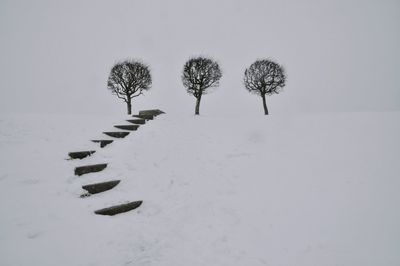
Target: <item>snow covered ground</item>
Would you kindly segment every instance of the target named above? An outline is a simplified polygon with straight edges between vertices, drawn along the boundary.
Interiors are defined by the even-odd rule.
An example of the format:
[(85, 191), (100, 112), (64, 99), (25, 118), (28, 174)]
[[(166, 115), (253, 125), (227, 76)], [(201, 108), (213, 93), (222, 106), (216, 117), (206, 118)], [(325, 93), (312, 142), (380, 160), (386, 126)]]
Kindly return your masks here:
[[(327, 113), (315, 115), (287, 115), (199, 116), (166, 114), (147, 124), (127, 137), (101, 149), (88, 140), (99, 138), (102, 132), (123, 121), (125, 117), (101, 116), (33, 115), (0, 115), (0, 265), (86, 265), (165, 265), (169, 266), (238, 265), (305, 265), (391, 266), (400, 265), (400, 178), (400, 112), (382, 112), (378, 113)], [(113, 190), (84, 199), (79, 198), (81, 185), (120, 178), (122, 182)], [(97, 209), (132, 200), (145, 201), (139, 209), (112, 217), (98, 216), (92, 212)], [(78, 177), (73, 175), (74, 166), (104, 162), (110, 163), (103, 172)], [(98, 151), (89, 158), (75, 161), (67, 160), (67, 152), (94, 148)]]

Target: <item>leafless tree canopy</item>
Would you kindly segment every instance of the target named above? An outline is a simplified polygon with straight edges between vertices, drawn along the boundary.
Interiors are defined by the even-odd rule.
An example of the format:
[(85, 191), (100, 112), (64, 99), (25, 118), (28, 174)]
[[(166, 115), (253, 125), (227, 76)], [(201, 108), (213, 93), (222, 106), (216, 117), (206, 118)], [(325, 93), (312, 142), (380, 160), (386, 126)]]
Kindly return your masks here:
[(218, 63), (208, 58), (199, 57), (188, 60), (184, 66), (182, 77), (183, 84), (186, 88), (188, 93), (194, 95), (196, 98), (201, 97), (202, 94), (206, 94), (208, 88), (215, 87), (219, 85), (219, 81), (222, 76), (222, 73), (219, 67)]
[(244, 81), (245, 88), (250, 92), (262, 96), (263, 104), (265, 115), (268, 115), (268, 110), (265, 95), (270, 95), (275, 93), (279, 93), (281, 88), (285, 86), (286, 77), (284, 71), (282, 67), (276, 63), (269, 60), (256, 60), (249, 68), (245, 70)]
[(284, 70), (281, 66), (274, 62), (267, 60), (256, 60), (249, 68), (245, 70), (244, 81), (245, 86), (248, 91), (260, 95), (269, 95), (280, 92), (280, 89), (284, 87), (286, 78)]
[(194, 95), (196, 99), (195, 115), (199, 115), (199, 111), (201, 99), (202, 95), (209, 92), (209, 88), (218, 86), (220, 78), (222, 77), (222, 73), (219, 67), (218, 63), (208, 58), (199, 57), (197, 58), (193, 58), (188, 60), (184, 66), (182, 77), (183, 84), (186, 88), (188, 93)]
[(117, 64), (113, 66), (110, 73), (107, 84), (109, 90), (119, 98), (123, 100), (127, 103), (128, 109), (128, 114), (132, 113), (131, 112), (131, 102), (132, 98), (142, 95), (144, 90), (150, 89), (152, 82), (150, 71), (148, 67), (143, 63), (131, 60), (128, 60)]

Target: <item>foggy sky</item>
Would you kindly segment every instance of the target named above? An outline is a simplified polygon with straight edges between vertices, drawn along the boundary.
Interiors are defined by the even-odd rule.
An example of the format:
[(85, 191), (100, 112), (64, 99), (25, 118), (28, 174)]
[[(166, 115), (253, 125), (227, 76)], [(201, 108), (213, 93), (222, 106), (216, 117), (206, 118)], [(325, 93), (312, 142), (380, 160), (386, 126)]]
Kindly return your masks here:
[(109, 92), (105, 86), (110, 69), (115, 62), (128, 58), (140, 59), (150, 65), (153, 78), (153, 88), (143, 97), (136, 98), (132, 109), (158, 107), (170, 112), (193, 113), (195, 98), (186, 94), (180, 78), (183, 65), (189, 57), (197, 55), (211, 56), (219, 62), (223, 71), (220, 87), (202, 99), (201, 114), (228, 113), (262, 113), (262, 99), (250, 94), (244, 88), (242, 80), (244, 69), (258, 58), (270, 58), (283, 65), (288, 75), (288, 83), (281, 94), (271, 96), (267, 100), (271, 114), (280, 113), (350, 111), (381, 111), (400, 110), (400, 83), (399, 79), (400, 61), (400, 1), (373, 1), (217, 1), (213, 0), (193, 1), (154, 1), (0, 1), (0, 113), (79, 113), (110, 114), (125, 113), (124, 103)]

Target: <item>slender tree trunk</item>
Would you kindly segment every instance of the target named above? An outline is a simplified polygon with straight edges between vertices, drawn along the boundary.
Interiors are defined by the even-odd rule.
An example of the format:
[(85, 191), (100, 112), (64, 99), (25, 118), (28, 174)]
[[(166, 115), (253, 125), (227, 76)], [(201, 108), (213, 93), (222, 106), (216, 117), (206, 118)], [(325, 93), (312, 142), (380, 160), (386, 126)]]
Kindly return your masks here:
[(200, 107), (201, 97), (202, 95), (200, 94), (197, 98), (195, 110), (195, 115), (199, 115), (199, 111)]
[(127, 114), (130, 115), (131, 115), (132, 111), (131, 99), (130, 98), (127, 102)]
[(263, 103), (264, 111), (265, 115), (268, 115), (268, 107), (267, 109), (265, 94), (262, 94)]

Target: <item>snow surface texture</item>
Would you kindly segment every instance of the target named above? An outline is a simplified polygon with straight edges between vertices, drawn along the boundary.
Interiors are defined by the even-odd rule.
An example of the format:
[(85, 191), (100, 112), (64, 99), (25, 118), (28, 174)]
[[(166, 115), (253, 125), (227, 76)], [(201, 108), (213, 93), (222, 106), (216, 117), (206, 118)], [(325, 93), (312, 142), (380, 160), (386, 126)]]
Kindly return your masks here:
[[(174, 116), (167, 114), (158, 117), (124, 139), (118, 140), (102, 150), (88, 140), (101, 137), (101, 131), (111, 129), (112, 125), (122, 123), (121, 117), (101, 116), (23, 115), (1, 115), (0, 121), (0, 265), (105, 265), (165, 265), (169, 266), (240, 265), (334, 265), (391, 266), (400, 265), (400, 213), (398, 207), (400, 200), (400, 142), (400, 112), (283, 116)], [(112, 217), (98, 216), (92, 212), (97, 209), (132, 200), (144, 200), (143, 204), (139, 209)], [(112, 190), (83, 199), (79, 198), (81, 185), (120, 178), (122, 182)], [(77, 177), (73, 175), (74, 166), (108, 162), (110, 166), (102, 172)], [(81, 160), (65, 160), (69, 151), (96, 149), (96, 153), (89, 158)]]

